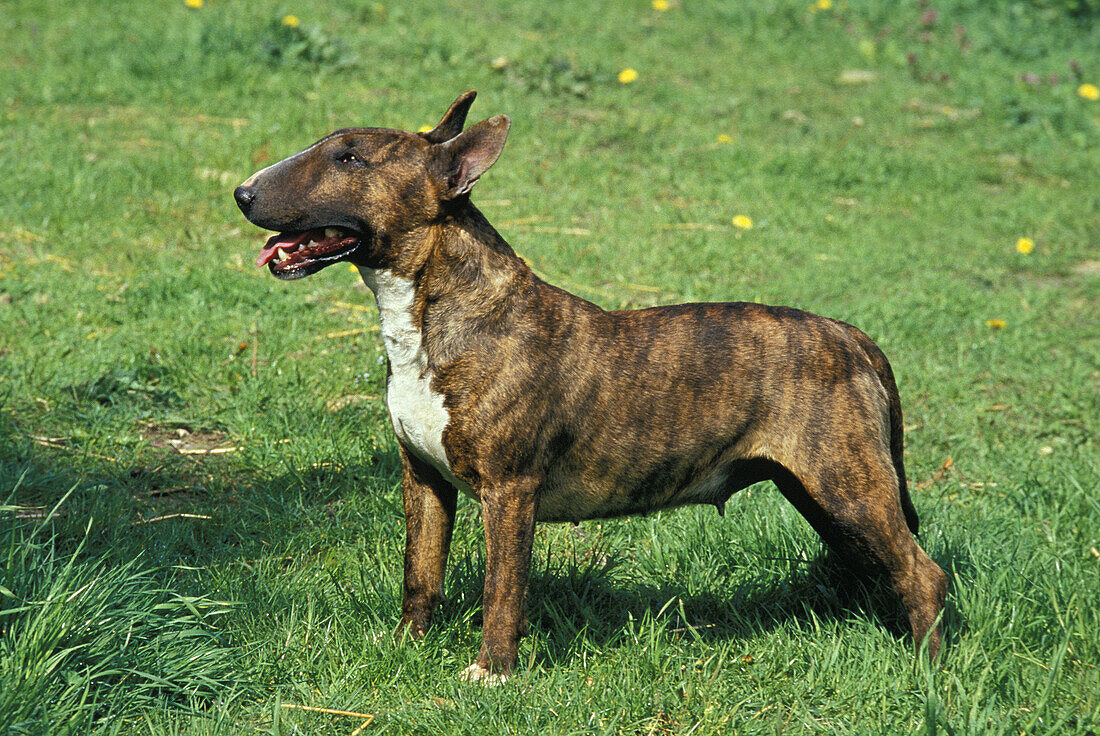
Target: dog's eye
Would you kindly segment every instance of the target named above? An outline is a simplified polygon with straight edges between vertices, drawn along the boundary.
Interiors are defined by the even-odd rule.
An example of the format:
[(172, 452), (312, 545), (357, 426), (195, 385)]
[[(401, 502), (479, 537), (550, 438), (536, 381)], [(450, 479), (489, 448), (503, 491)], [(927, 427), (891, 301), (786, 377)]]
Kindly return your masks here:
[(341, 163), (346, 164), (350, 164), (361, 163), (361, 159), (353, 152), (346, 152), (338, 156), (337, 160)]

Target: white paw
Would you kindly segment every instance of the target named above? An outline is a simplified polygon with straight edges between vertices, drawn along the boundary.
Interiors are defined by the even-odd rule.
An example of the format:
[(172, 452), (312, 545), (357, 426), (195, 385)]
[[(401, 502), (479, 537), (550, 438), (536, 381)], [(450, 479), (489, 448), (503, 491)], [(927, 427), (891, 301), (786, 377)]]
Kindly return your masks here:
[(460, 673), (459, 678), (465, 682), (478, 683), (486, 687), (494, 687), (502, 685), (509, 679), (509, 675), (491, 673), (489, 670), (481, 666), (475, 662)]

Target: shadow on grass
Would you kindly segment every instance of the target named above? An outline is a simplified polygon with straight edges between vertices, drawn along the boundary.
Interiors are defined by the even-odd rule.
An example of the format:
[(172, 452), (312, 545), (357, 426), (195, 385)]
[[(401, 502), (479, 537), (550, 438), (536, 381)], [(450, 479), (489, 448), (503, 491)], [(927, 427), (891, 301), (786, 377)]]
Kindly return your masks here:
[[(879, 585), (856, 582), (826, 555), (793, 568), (789, 576), (777, 581), (770, 575), (760, 580), (740, 583), (723, 593), (686, 594), (682, 586), (670, 584), (624, 586), (604, 579), (589, 580), (579, 589), (567, 578), (542, 577), (533, 584), (532, 616), (537, 625), (562, 633), (568, 622), (581, 622), (588, 638), (600, 645), (620, 640), (632, 621), (666, 619), (667, 632), (692, 637), (689, 627), (703, 640), (713, 642), (735, 639), (746, 639), (798, 622), (812, 626), (814, 618), (822, 622), (854, 618), (874, 618), (897, 638), (907, 634), (907, 622), (891, 592)], [(556, 645), (545, 654), (552, 661), (571, 656), (572, 635), (550, 637)]]
[[(546, 637), (535, 659), (550, 668), (573, 660), (578, 642), (583, 640), (601, 647), (622, 642), (641, 624), (651, 622), (663, 627), (668, 636), (697, 638), (710, 643), (752, 638), (793, 624), (799, 629), (811, 631), (818, 622), (869, 620), (900, 641), (910, 641), (909, 619), (885, 577), (856, 575), (823, 547), (821, 555), (809, 561), (791, 560), (790, 572), (776, 580), (775, 568), (720, 592), (689, 593), (681, 583), (651, 584), (617, 580), (610, 573), (619, 565), (612, 559), (597, 565), (579, 563), (550, 570), (544, 564), (532, 570), (528, 599), (530, 627)], [(468, 619), (480, 627), (481, 588), (484, 572), (483, 564), (460, 560), (448, 583), (452, 599), (444, 606), (443, 627)], [(946, 629), (945, 647), (966, 634), (966, 622), (960, 610), (953, 604), (950, 587), (943, 616)], [(971, 579), (975, 573), (964, 552), (953, 550), (935, 559), (950, 576), (953, 571), (962, 579)]]

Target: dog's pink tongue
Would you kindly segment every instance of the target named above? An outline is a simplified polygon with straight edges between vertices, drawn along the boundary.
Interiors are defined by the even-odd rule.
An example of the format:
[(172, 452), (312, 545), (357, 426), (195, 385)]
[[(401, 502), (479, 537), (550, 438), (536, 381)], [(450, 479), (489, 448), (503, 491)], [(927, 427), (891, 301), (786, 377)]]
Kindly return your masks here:
[(271, 237), (266, 243), (257, 259), (256, 263), (257, 267), (262, 267), (267, 264), (275, 258), (279, 248), (285, 248), (292, 251), (304, 240), (308, 237), (309, 231), (300, 233), (282, 233)]

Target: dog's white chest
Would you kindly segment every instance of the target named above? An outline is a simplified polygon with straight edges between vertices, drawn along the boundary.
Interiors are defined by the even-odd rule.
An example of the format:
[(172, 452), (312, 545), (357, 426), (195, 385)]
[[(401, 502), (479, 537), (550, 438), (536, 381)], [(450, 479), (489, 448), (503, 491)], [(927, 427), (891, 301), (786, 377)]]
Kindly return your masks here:
[(380, 314), (381, 330), (390, 365), (391, 374), (387, 381), (386, 402), (395, 431), (400, 441), (409, 449), (441, 470), (449, 479), (453, 478), (442, 441), (442, 434), (449, 421), (449, 414), (444, 406), (442, 394), (432, 390), (421, 331), (413, 319), (414, 283), (389, 271), (358, 267), (364, 282), (375, 294)]

